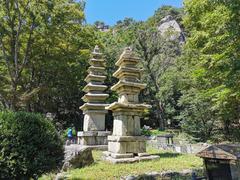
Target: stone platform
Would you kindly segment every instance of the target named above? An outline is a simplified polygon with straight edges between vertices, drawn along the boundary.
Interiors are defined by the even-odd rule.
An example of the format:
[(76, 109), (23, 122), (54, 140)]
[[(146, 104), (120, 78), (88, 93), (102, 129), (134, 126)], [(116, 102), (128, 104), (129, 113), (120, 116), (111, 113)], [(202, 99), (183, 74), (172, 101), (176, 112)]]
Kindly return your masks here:
[(115, 154), (113, 154), (107, 151), (104, 151), (103, 154), (103, 158), (102, 156), (103, 160), (104, 160), (111, 163), (115, 164), (124, 163), (132, 163), (146, 161), (151, 160), (158, 159), (161, 157), (157, 155), (152, 155), (145, 153), (140, 153), (136, 156), (134, 156), (130, 154), (126, 154), (125, 158), (123, 154), (118, 154), (122, 156), (115, 156)]
[(90, 146), (86, 145), (79, 145), (84, 148), (88, 148), (92, 150), (97, 150), (104, 151), (108, 149), (108, 145), (94, 145)]
[(108, 142), (107, 140), (107, 136), (111, 134), (111, 132), (109, 131), (80, 131), (82, 132), (78, 132), (77, 137), (78, 135), (78, 144), (85, 146), (100, 146), (102, 145), (107, 146)]
[(105, 151), (109, 148), (108, 147), (107, 145), (90, 145), (92, 146), (87, 145), (73, 144), (69, 145), (65, 145), (65, 150), (80, 150), (86, 148), (93, 150), (98, 150)]

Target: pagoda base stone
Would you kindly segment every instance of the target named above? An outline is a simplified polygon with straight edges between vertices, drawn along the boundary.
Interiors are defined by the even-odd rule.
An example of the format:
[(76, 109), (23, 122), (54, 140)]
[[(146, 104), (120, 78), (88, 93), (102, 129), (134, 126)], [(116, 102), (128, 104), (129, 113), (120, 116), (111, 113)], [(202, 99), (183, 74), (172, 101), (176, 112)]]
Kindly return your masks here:
[(108, 136), (108, 151), (103, 152), (103, 159), (112, 163), (131, 163), (149, 160), (155, 159), (159, 158), (159, 156), (153, 155), (149, 155), (146, 151), (146, 144), (145, 137), (143, 136)]
[[(93, 131), (104, 131), (105, 129), (105, 116), (107, 112), (108, 111), (102, 110), (88, 110), (84, 111), (84, 123), (83, 130), (84, 132)], [(95, 106), (104, 106), (100, 104), (101, 105), (96, 104)], [(85, 106), (87, 106), (86, 104)]]
[(108, 145), (88, 145), (90, 146), (86, 145), (78, 145), (84, 148), (88, 148), (92, 150), (98, 150), (103, 151), (107, 151), (108, 147)]
[(106, 145), (108, 144), (107, 137), (108, 136), (112, 133), (108, 131), (81, 131), (83, 132), (78, 132), (78, 144), (86, 146), (91, 146)]
[(157, 159), (161, 158), (157, 155), (150, 155), (146, 153), (143, 153), (135, 154), (135, 157), (133, 153), (122, 154), (118, 154), (112, 153), (108, 151), (104, 151), (106, 152), (103, 152), (103, 160), (107, 161), (114, 164), (123, 163), (132, 163), (145, 161)]
[(108, 151), (112, 153), (119, 154), (124, 154), (131, 153), (135, 155), (136, 154), (141, 153), (145, 153), (146, 151), (146, 144), (145, 137), (141, 136), (108, 136)]

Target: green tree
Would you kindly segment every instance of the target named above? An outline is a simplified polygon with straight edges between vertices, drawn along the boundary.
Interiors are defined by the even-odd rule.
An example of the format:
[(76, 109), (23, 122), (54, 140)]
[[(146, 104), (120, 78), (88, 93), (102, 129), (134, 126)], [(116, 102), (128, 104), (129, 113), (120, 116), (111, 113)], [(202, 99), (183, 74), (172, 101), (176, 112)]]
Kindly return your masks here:
[[(192, 125), (198, 126), (198, 130), (191, 132), (196, 135), (200, 132), (207, 131), (206, 127), (199, 125), (202, 123), (195, 120), (196, 118), (201, 119), (201, 115), (207, 125), (217, 121), (217, 128), (212, 127), (212, 131), (208, 136), (208, 132), (203, 134), (203, 139), (217, 139), (222, 142), (222, 135), (225, 140), (234, 141), (238, 140), (240, 134), (239, 129), (240, 125), (239, 120), (240, 98), (240, 85), (239, 81), (240, 75), (240, 61), (239, 44), (240, 40), (239, 31), (240, 26), (239, 13), (240, 3), (236, 0), (230, 1), (218, 0), (205, 0), (201, 1), (193, 0), (185, 0), (185, 7), (186, 15), (184, 19), (184, 24), (189, 34), (183, 57), (186, 78), (185, 79), (185, 91), (182, 101), (185, 102), (184, 98), (188, 98), (192, 91), (195, 94), (191, 96), (197, 101), (190, 101), (191, 106), (195, 106), (192, 111), (186, 107), (189, 115), (185, 117), (186, 124), (192, 124), (188, 127), (190, 131)], [(195, 111), (197, 107), (199, 112), (208, 112), (206, 113), (196, 113), (195, 119), (192, 115)], [(197, 102), (199, 99), (205, 106), (198, 106)]]
[(161, 130), (165, 129), (167, 120), (172, 120), (177, 114), (177, 101), (180, 95), (178, 88), (175, 72), (177, 72), (176, 65), (176, 58), (180, 55), (181, 51), (181, 46), (179, 41), (177, 38), (172, 41), (169, 37), (176, 32), (171, 32), (164, 36), (159, 32), (155, 29), (151, 29), (147, 28), (147, 29), (140, 31), (138, 38), (136, 42), (136, 49), (142, 59), (141, 65), (144, 71), (143, 75), (143, 79), (147, 84), (146, 92), (143, 97), (145, 97), (144, 99), (153, 105), (153, 115), (152, 119), (157, 119), (157, 125)]
[(181, 8), (177, 8), (170, 6), (163, 6), (159, 8), (155, 11), (155, 12), (153, 16), (148, 19), (147, 22), (149, 25), (150, 26), (154, 26), (154, 27), (158, 26), (161, 20), (167, 16), (170, 15), (178, 22), (180, 23), (182, 20), (183, 13), (183, 9)]
[(101, 21), (96, 21), (95, 23), (94, 21), (94, 26), (97, 27), (101, 27), (105, 26), (105, 23)]
[[(175, 17), (171, 11), (172, 7), (166, 7), (158, 11), (158, 15), (154, 15), (154, 18), (149, 18), (149, 20), (145, 22), (137, 22), (130, 18), (126, 18), (122, 21), (118, 21), (116, 25), (108, 32), (98, 32), (99, 41), (104, 51), (105, 57), (107, 60), (107, 65), (108, 77), (107, 84), (111, 86), (116, 83), (116, 79), (111, 76), (116, 70), (115, 63), (125, 47), (131, 46), (138, 54), (142, 59), (141, 66), (144, 70), (142, 80), (147, 83), (146, 89), (141, 96), (143, 101), (147, 102), (153, 106), (150, 116), (151, 121), (145, 122), (144, 123), (165, 129), (165, 122), (171, 119), (172, 124), (178, 121), (173, 118), (179, 114), (179, 107), (176, 105), (180, 95), (178, 88), (177, 78), (175, 77), (176, 71), (175, 63), (177, 56), (179, 56), (181, 52), (181, 48), (178, 39), (172, 41), (167, 38), (162, 37), (161, 33), (158, 32), (157, 27), (158, 23), (152, 24), (153, 20), (164, 18), (166, 14)], [(111, 95), (109, 99), (109, 102), (116, 100), (116, 94), (109, 92)], [(168, 36), (176, 32), (169, 32), (165, 34)], [(180, 15), (175, 8), (174, 12), (180, 16)]]
[(86, 74), (87, 62), (90, 56), (89, 49), (93, 48), (95, 44), (95, 40), (94, 29), (89, 26), (83, 26), (84, 18), (83, 8), (84, 4), (73, 1), (63, 0), (43, 1), (15, 0), (9, 1), (0, 1), (0, 74), (0, 101), (3, 107), (15, 110), (23, 109), (29, 111), (35, 111), (44, 113), (49, 112), (55, 113), (58, 119), (64, 119), (61, 124), (69, 122), (79, 125), (82, 114), (78, 111), (78, 107), (82, 104), (81, 98), (83, 95), (82, 89), (84, 85), (84, 78)]

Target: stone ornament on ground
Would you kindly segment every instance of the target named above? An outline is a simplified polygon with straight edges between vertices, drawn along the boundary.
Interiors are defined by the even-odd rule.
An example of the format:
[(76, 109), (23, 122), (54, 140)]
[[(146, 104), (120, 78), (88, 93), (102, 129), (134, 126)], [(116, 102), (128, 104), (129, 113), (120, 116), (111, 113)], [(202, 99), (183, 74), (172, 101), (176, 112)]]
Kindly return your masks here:
[(108, 151), (104, 152), (105, 159), (113, 163), (135, 162), (140, 161), (152, 159), (159, 158), (159, 156), (151, 156), (146, 153), (146, 141), (145, 137), (141, 136), (140, 123), (140, 117), (152, 106), (145, 104), (140, 104), (138, 96), (141, 90), (143, 90), (146, 86), (146, 84), (141, 84), (140, 79), (141, 69), (137, 68), (137, 64), (138, 64), (140, 60), (133, 52), (130, 48), (126, 48), (120, 58), (115, 65), (119, 67), (117, 71), (112, 75), (119, 79), (118, 83), (114, 85), (111, 89), (112, 91), (116, 91), (119, 96), (118, 101), (113, 103), (106, 107), (106, 110), (112, 110), (114, 118), (113, 132), (112, 136), (108, 136)]

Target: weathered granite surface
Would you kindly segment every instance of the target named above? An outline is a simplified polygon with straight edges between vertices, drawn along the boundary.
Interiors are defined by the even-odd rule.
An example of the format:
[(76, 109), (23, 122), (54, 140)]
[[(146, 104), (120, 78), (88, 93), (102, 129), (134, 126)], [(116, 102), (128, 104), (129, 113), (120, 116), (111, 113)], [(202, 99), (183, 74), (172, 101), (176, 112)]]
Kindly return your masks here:
[(169, 15), (165, 17), (160, 21), (158, 28), (158, 30), (161, 34), (162, 35), (169, 38), (171, 40), (179, 39), (181, 43), (185, 42), (185, 36), (183, 31), (178, 22), (170, 15)]
[(87, 147), (83, 147), (78, 145), (71, 145), (69, 146), (65, 146), (65, 150), (64, 163), (62, 169), (62, 171), (66, 171), (69, 169), (80, 168), (86, 166), (87, 166), (93, 163), (94, 161), (92, 154), (92, 149)]
[(107, 145), (107, 137), (110, 133), (109, 131), (105, 131), (105, 116), (107, 112), (104, 108), (109, 104), (105, 104), (105, 100), (107, 99), (109, 95), (103, 92), (108, 88), (104, 85), (104, 81), (106, 78), (106, 73), (105, 68), (106, 64), (104, 58), (103, 60), (102, 55), (97, 45), (92, 53), (92, 57), (89, 62), (90, 66), (88, 69), (88, 75), (85, 79), (86, 85), (83, 90), (86, 94), (82, 98), (86, 103), (79, 108), (83, 111), (84, 117), (83, 132), (78, 132), (78, 144), (85, 145), (93, 145), (91, 146), (100, 145)]
[(112, 136), (108, 136), (108, 151), (104, 153), (104, 159), (113, 163), (121, 163), (125, 162), (128, 163), (151, 159), (158, 158), (158, 156), (149, 156), (146, 152), (146, 141), (145, 137), (141, 136), (140, 125), (140, 118), (148, 108), (151, 108), (151, 106), (146, 104), (140, 103), (138, 96), (141, 90), (143, 90), (147, 85), (140, 82), (140, 78), (141, 70), (137, 66), (140, 60), (134, 53), (130, 48), (126, 48), (115, 65), (119, 67), (117, 71), (112, 75), (119, 79), (118, 83), (111, 87), (111, 90), (116, 91), (119, 96), (118, 101), (113, 103), (106, 107), (106, 110), (112, 110), (114, 118), (113, 128), (113, 132)]

